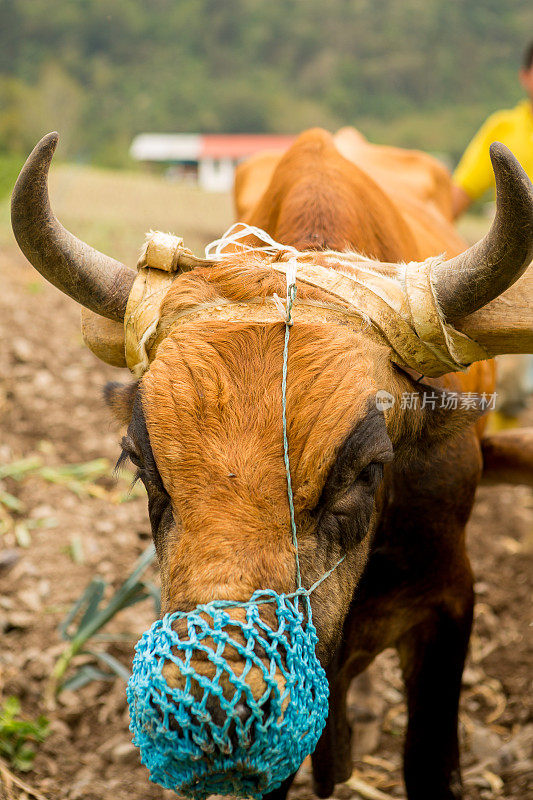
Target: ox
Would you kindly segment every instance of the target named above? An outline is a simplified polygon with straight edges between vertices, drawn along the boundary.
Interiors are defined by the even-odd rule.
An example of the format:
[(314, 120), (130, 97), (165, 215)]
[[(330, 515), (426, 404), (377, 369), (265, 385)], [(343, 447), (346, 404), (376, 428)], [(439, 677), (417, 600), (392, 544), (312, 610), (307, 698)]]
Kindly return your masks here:
[[(385, 647), (397, 648), (406, 685), (408, 712), (404, 773), (409, 800), (450, 800), (462, 797), (457, 730), (460, 684), (472, 621), (473, 598), (472, 575), (465, 547), (465, 529), (482, 471), (480, 409), (477, 403), (454, 406), (445, 401), (450, 391), (491, 392), (493, 376), (491, 364), (475, 364), (467, 373), (428, 380), (392, 364), (390, 349), (372, 338), (366, 329), (310, 321), (293, 326), (289, 347), (287, 406), (294, 497), (303, 583), (309, 586), (344, 555), (343, 562), (312, 596), (313, 615), (319, 639), (318, 653), (330, 681), (330, 711), (327, 725), (312, 758), (315, 790), (323, 798), (351, 774), (350, 732), (345, 708), (348, 685)], [(247, 600), (256, 589), (270, 588), (284, 594), (295, 589), (295, 561), (288, 519), (287, 491), (281, 444), (281, 359), (284, 325), (211, 319), (170, 326), (148, 370), (138, 382), (107, 387), (107, 399), (118, 418), (129, 426), (122, 448), (137, 467), (147, 489), (150, 519), (161, 570), (163, 611), (186, 610), (213, 599)], [(328, 133), (318, 130), (304, 133), (280, 160), (263, 172), (263, 185), (255, 190), (249, 173), (247, 218), (283, 243), (314, 252), (335, 269), (335, 251), (356, 251), (379, 261), (375, 269), (394, 271), (394, 263), (420, 259), (447, 247), (449, 259), (435, 262), (431, 277), (443, 316), (480, 343), (490, 356), (505, 352), (532, 352), (530, 279), (524, 274), (533, 252), (533, 201), (531, 185), (517, 162), (502, 145), (492, 149), (498, 192), (497, 217), (487, 236), (465, 252), (443, 213), (427, 202), (425, 216), (416, 217), (417, 194), (404, 186), (405, 206), (387, 194), (383, 169), (375, 178), (355, 162), (372, 163), (358, 148), (345, 159)], [(135, 272), (74, 238), (53, 216), (48, 201), (47, 174), (58, 136), (51, 134), (37, 145), (20, 175), (12, 199), (12, 220), (17, 241), (30, 262), (43, 276), (92, 312), (102, 340), (120, 329)], [(261, 302), (285, 291), (282, 275), (242, 252), (216, 264), (201, 266), (178, 276), (162, 301), (162, 319), (192, 304)], [(421, 392), (423, 386), (440, 400), (434, 407), (402, 408), (401, 394)], [(298, 299), (328, 303), (328, 291), (301, 283)], [(374, 402), (380, 388), (397, 400), (384, 414)], [(292, 778), (271, 796), (284, 798)]]

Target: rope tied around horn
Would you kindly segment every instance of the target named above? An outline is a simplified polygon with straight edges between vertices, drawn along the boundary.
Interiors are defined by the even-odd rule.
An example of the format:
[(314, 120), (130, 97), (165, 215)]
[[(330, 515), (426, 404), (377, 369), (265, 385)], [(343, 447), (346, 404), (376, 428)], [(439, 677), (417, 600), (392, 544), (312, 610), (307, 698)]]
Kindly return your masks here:
[[(138, 272), (129, 297), (124, 321), (126, 362), (135, 377), (141, 377), (155, 356), (158, 346), (174, 327), (193, 322), (216, 321), (270, 324), (285, 320), (283, 303), (277, 296), (237, 303), (221, 298), (214, 303), (189, 304), (170, 318), (161, 319), (161, 305), (168, 290), (178, 275), (198, 267), (209, 267), (246, 253), (251, 257), (250, 266), (267, 266), (284, 276), (295, 263), (298, 268), (298, 280), (303, 284), (326, 291), (332, 302), (324, 303), (296, 299), (292, 308), (293, 323), (305, 322), (349, 325), (360, 331), (363, 325), (369, 333), (390, 347), (392, 362), (431, 377), (436, 377), (451, 371), (462, 371), (473, 363), (490, 357), (483, 347), (447, 322), (440, 308), (432, 282), (432, 269), (444, 259), (440, 257), (404, 264), (384, 265), (353, 253), (301, 251), (274, 241), (265, 231), (238, 222), (222, 237), (206, 247), (206, 258), (197, 257), (186, 247), (180, 237), (153, 231), (148, 234), (137, 266)], [(263, 244), (253, 245), (243, 240), (252, 236)]]

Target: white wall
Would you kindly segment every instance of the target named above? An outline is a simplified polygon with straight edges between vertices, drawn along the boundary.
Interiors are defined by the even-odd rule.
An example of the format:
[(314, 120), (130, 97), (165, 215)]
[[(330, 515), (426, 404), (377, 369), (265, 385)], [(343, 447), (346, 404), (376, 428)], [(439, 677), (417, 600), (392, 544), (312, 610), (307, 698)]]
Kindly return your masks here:
[(199, 162), (198, 177), (198, 183), (201, 188), (207, 191), (214, 192), (225, 192), (230, 191), (233, 185), (234, 175), (234, 164), (232, 159), (228, 158), (219, 159), (205, 158)]

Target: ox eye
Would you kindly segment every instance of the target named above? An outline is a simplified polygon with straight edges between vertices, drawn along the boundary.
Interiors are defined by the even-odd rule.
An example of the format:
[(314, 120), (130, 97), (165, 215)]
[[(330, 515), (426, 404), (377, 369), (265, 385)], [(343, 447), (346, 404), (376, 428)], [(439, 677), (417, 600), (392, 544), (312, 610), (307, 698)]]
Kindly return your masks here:
[(357, 482), (365, 484), (369, 486), (376, 486), (382, 479), (384, 466), (382, 462), (376, 462), (371, 462), (362, 469), (357, 478)]

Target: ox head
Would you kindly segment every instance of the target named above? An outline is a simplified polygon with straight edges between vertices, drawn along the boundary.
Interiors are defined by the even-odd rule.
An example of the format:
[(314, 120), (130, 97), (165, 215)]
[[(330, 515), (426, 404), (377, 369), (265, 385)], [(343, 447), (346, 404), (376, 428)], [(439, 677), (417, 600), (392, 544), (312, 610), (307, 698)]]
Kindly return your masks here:
[[(161, 569), (163, 611), (191, 611), (197, 604), (217, 600), (247, 601), (256, 590), (268, 589), (287, 594), (296, 588), (295, 555), (291, 537), (282, 444), (281, 390), (284, 325), (280, 323), (263, 326), (243, 321), (228, 325), (215, 320), (172, 327), (142, 379), (128, 386), (112, 385), (106, 391), (109, 404), (127, 429), (122, 452), (137, 468), (147, 490), (150, 520)], [(310, 322), (292, 327), (288, 357), (287, 417), (290, 459), (303, 585), (309, 587), (344, 556), (344, 562), (311, 596), (320, 658), (327, 665), (339, 640), (348, 607), (363, 570), (376, 521), (385, 500), (384, 478), (395, 462), (425, 452), (474, 421), (479, 410), (466, 408), (411, 410), (401, 408), (400, 395), (418, 390), (410, 377), (392, 365), (388, 349), (360, 331), (342, 325), (330, 326)], [(12, 217), (16, 239), (28, 259), (47, 279), (86, 308), (108, 320), (121, 323), (135, 272), (74, 238), (53, 216), (48, 201), (47, 172), (58, 137), (52, 133), (37, 145), (21, 173), (13, 194)], [(468, 319), (512, 285), (526, 269), (533, 253), (533, 204), (530, 183), (512, 155), (500, 144), (492, 153), (498, 188), (498, 213), (489, 235), (460, 256), (438, 264), (432, 277), (443, 315), (452, 321)], [(284, 293), (283, 281), (267, 267), (248, 266), (246, 253), (225, 264), (196, 269), (178, 277), (166, 295), (161, 313), (170, 317), (184, 305), (258, 299)], [(492, 355), (496, 354), (499, 328), (507, 348), (530, 350), (532, 344), (511, 342), (513, 309), (508, 303), (505, 319), (488, 315), (476, 323), (492, 343)], [(387, 409), (375, 401), (379, 390), (385, 390), (395, 402)], [(169, 664), (167, 680), (179, 684), (181, 678)], [(324, 296), (309, 289), (307, 298), (322, 301)], [(438, 381), (431, 389), (438, 394), (447, 391)], [(260, 675), (255, 690), (262, 692)]]

